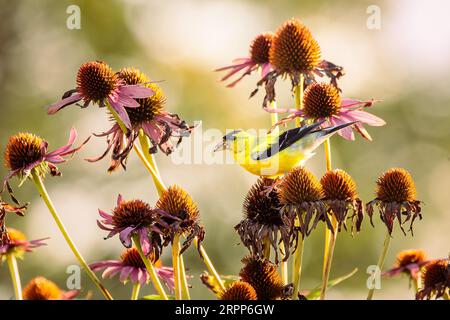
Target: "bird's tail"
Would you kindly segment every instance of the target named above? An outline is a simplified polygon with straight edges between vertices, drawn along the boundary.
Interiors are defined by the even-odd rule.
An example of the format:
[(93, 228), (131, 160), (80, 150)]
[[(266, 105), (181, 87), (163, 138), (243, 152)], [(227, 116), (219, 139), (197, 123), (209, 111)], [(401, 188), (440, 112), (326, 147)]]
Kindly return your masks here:
[(358, 122), (359, 121), (355, 121), (353, 122), (349, 122), (344, 124), (328, 127), (321, 129), (316, 130), (311, 133), (319, 133), (319, 136), (317, 137), (325, 137), (325, 139), (329, 137), (338, 131), (344, 128), (352, 125)]
[(344, 128), (352, 125), (356, 123), (357, 122), (349, 122), (344, 124), (328, 127), (315, 130), (309, 133), (308, 136), (309, 139), (305, 139), (305, 147), (311, 151), (318, 147), (321, 144), (327, 139), (340, 130)]

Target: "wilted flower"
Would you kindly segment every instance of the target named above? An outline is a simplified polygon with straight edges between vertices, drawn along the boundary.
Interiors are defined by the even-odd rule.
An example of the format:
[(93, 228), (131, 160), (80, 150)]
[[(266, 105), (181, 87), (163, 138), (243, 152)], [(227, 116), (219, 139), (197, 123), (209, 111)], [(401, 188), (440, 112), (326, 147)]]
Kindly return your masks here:
[[(110, 260), (102, 261), (90, 264), (90, 268), (94, 271), (104, 270), (102, 276), (104, 278), (111, 278), (118, 275), (121, 282), (126, 283), (130, 279), (132, 283), (144, 285), (149, 282), (150, 276), (147, 271), (145, 264), (136, 248), (125, 249), (119, 260)], [(174, 287), (173, 269), (162, 265), (160, 260), (155, 259), (155, 256), (152, 252), (149, 256), (150, 261), (154, 266), (157, 274), (164, 282), (171, 291)]]
[[(0, 197), (0, 248), (4, 245), (8, 244), (10, 240), (7, 229), (6, 224), (6, 217), (7, 213), (14, 213), (19, 216), (24, 216), (26, 208), (27, 208), (27, 204), (23, 205), (18, 204), (17, 200), (12, 196), (13, 201), (15, 201), (17, 205), (18, 206), (14, 206), (2, 201)], [(9, 190), (9, 186), (8, 184), (8, 188)]]
[(276, 125), (284, 124), (298, 117), (320, 122), (324, 122), (332, 126), (339, 125), (351, 122), (357, 122), (353, 125), (342, 129), (338, 131), (339, 135), (348, 140), (355, 140), (355, 136), (352, 128), (364, 138), (371, 142), (372, 138), (363, 125), (366, 124), (370, 126), (382, 126), (386, 124), (384, 120), (362, 109), (372, 106), (376, 102), (373, 100), (363, 101), (351, 99), (341, 99), (339, 91), (334, 85), (325, 83), (313, 83), (306, 88), (304, 94), (302, 110), (292, 109), (283, 109), (265, 108), (266, 111), (272, 113), (290, 113), (290, 115), (279, 121)]
[(25, 252), (32, 252), (32, 249), (42, 246), (46, 245), (45, 241), (50, 238), (44, 238), (33, 240), (27, 240), (25, 234), (18, 230), (13, 228), (7, 228), (6, 231), (9, 237), (9, 241), (0, 246), (0, 256), (2, 260), (8, 255), (13, 255), (16, 257), (21, 258)]
[(122, 199), (120, 193), (117, 200), (117, 205), (113, 210), (111, 215), (99, 209), (99, 214), (104, 219), (96, 222), (100, 228), (109, 232), (105, 239), (112, 237), (118, 233), (121, 243), (127, 248), (132, 247), (132, 236), (139, 235), (141, 247), (145, 255), (152, 253), (159, 257), (161, 249), (161, 238), (159, 234), (160, 230), (156, 227), (156, 223), (163, 223), (160, 219), (158, 210), (153, 209), (146, 203), (138, 199), (126, 201)]
[(398, 253), (395, 266), (391, 269), (387, 271), (382, 275), (387, 276), (393, 276), (397, 275), (401, 273), (407, 274), (411, 279), (417, 279), (421, 267), (428, 262), (426, 258), (426, 254), (424, 250), (413, 249), (411, 250), (405, 250)]
[(262, 33), (255, 37), (250, 46), (249, 57), (244, 58), (240, 58), (233, 60), (233, 65), (228, 66), (217, 69), (215, 71), (229, 71), (220, 81), (225, 81), (234, 75), (242, 70), (244, 70), (242, 75), (236, 80), (227, 85), (227, 87), (233, 87), (244, 77), (251, 74), (251, 73), (261, 67), (261, 73), (263, 78), (268, 74), (271, 69), (271, 66), (269, 60), (269, 51), (274, 37), (273, 33), (267, 32), (269, 33)]
[[(370, 218), (373, 226), (372, 218), (375, 205), (378, 207), (381, 219), (385, 224), (390, 234), (392, 233), (394, 220), (397, 218), (400, 227), (404, 234), (407, 235), (402, 225), (411, 220), (409, 231), (413, 234), (413, 223), (416, 218), (422, 219), (420, 201), (416, 199), (416, 190), (414, 182), (408, 171), (402, 168), (392, 168), (380, 176), (377, 181), (376, 198), (366, 205), (366, 211)], [(405, 218), (401, 219), (403, 215)]]
[(234, 281), (225, 291), (221, 292), (219, 296), (220, 300), (235, 300), (242, 301), (253, 300), (257, 300), (257, 294), (255, 290), (249, 283), (241, 281)]
[(123, 68), (117, 74), (118, 78), (125, 83), (132, 86), (143, 83), (155, 93), (152, 96), (136, 100), (139, 106), (134, 108), (127, 108), (126, 112), (132, 125), (128, 127), (127, 133), (123, 132), (118, 123), (114, 123), (111, 129), (104, 133), (95, 136), (107, 136), (107, 149), (100, 157), (87, 160), (93, 162), (102, 159), (112, 149), (111, 163), (108, 171), (114, 171), (120, 164), (124, 167), (129, 154), (132, 149), (140, 130), (149, 138), (151, 144), (149, 152), (156, 153), (158, 148), (167, 155), (173, 152), (174, 147), (171, 141), (172, 137), (177, 139), (176, 146), (181, 142), (183, 137), (188, 137), (193, 129), (187, 123), (179, 118), (177, 114), (172, 114), (164, 110), (166, 99), (160, 87), (155, 83), (151, 82), (149, 78), (143, 73), (137, 69), (133, 68)]
[(187, 238), (182, 245), (180, 252), (180, 255), (190, 246), (195, 237), (198, 239), (198, 246), (204, 238), (204, 229), (202, 225), (200, 225), (200, 217), (197, 205), (186, 191), (177, 185), (173, 185), (164, 191), (157, 202), (156, 207), (161, 210), (164, 214), (161, 219), (165, 224), (161, 229), (166, 243), (173, 242), (174, 236), (177, 234), (182, 235)]
[[(260, 178), (250, 189), (245, 198), (243, 208), (244, 214), (244, 218), (235, 228), (240, 237), (241, 241), (250, 251), (255, 256), (260, 258), (264, 257), (264, 243), (268, 240), (275, 252), (275, 261), (278, 262), (278, 245), (280, 241), (284, 244), (284, 260), (288, 260), (290, 253), (290, 248), (297, 239), (297, 233), (293, 231), (292, 225), (289, 225), (289, 220), (283, 220), (280, 209), (281, 206), (274, 187), (273, 189), (274, 180), (264, 178)], [(277, 240), (280, 233), (281, 239)]]
[(320, 220), (324, 219), (327, 214), (327, 209), (324, 201), (322, 201), (323, 195), (323, 190), (321, 184), (313, 174), (303, 167), (295, 167), (283, 178), (277, 189), (279, 201), (282, 206), (282, 212), (290, 222), (290, 226), (294, 226), (297, 218), (299, 230), (303, 238), (309, 235), (311, 231), (317, 224)]
[(5, 185), (13, 176), (17, 175), (21, 180), (21, 184), (30, 174), (32, 169), (36, 170), (38, 174), (42, 176), (49, 171), (53, 177), (61, 174), (55, 165), (66, 161), (65, 156), (72, 155), (83, 147), (89, 139), (85, 140), (78, 148), (72, 148), (77, 136), (76, 130), (73, 127), (70, 131), (70, 135), (68, 143), (64, 146), (50, 152), (47, 151), (48, 142), (39, 137), (30, 133), (21, 133), (10, 137), (6, 147), (4, 156), (6, 165), (10, 170), (4, 180)]
[[(346, 219), (353, 219), (352, 230), (353, 231), (359, 232), (363, 218), (362, 202), (358, 197), (356, 189), (356, 184), (350, 175), (341, 169), (337, 169), (332, 171), (328, 171), (320, 180), (324, 193), (324, 199), (328, 207), (328, 212), (330, 215), (334, 215), (338, 223), (338, 231), (341, 231), (342, 224), (346, 230)], [(334, 232), (334, 229), (328, 215), (325, 215), (325, 221), (330, 230)], [(353, 211), (353, 215), (349, 217), (348, 214), (349, 210)]]
[(36, 277), (29, 282), (23, 291), (23, 296), (24, 300), (70, 300), (75, 298), (79, 294), (79, 290), (64, 291), (59, 288), (55, 283), (43, 277)]
[(104, 107), (107, 102), (116, 112), (127, 128), (131, 128), (131, 123), (125, 107), (131, 108), (135, 108), (139, 107), (139, 103), (134, 99), (139, 98), (151, 97), (154, 93), (151, 89), (141, 86), (142, 83), (134, 85), (128, 85), (116, 75), (108, 64), (98, 61), (91, 61), (81, 65), (77, 74), (77, 88), (67, 91), (63, 96), (61, 100), (49, 106), (48, 110), (48, 114), (53, 114), (67, 106), (83, 100), (83, 108), (87, 107), (91, 102), (97, 103), (100, 107)]
[(434, 297), (437, 299), (444, 296), (450, 289), (450, 268), (449, 259), (438, 259), (440, 260), (435, 260), (428, 263), (424, 266), (421, 277), (422, 281), (422, 289), (416, 294), (416, 298), (421, 300), (425, 299), (430, 299)]
[(291, 296), (293, 287), (292, 284), (284, 285), (280, 275), (277, 270), (277, 266), (269, 261), (264, 259), (255, 258), (250, 256), (247, 256), (241, 260), (245, 265), (241, 270), (239, 274), (242, 281), (249, 283), (255, 290), (257, 295), (257, 300), (273, 300), (281, 298), (287, 298)]

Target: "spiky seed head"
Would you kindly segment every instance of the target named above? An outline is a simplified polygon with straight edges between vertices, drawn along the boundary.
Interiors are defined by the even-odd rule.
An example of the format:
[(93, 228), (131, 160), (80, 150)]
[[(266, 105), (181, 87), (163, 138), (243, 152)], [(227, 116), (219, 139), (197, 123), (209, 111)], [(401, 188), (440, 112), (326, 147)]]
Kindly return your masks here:
[(402, 168), (392, 168), (384, 173), (378, 178), (377, 182), (376, 195), (378, 199), (384, 202), (411, 202), (416, 200), (416, 191), (415, 184), (412, 177), (408, 171)]
[(147, 226), (151, 224), (154, 220), (155, 215), (150, 205), (146, 203), (141, 200), (135, 199), (136, 200), (122, 201), (113, 211), (113, 218), (112, 218), (114, 226), (120, 228), (126, 228), (132, 226), (134, 227), (139, 226)]
[(325, 199), (330, 200), (355, 200), (358, 196), (356, 189), (356, 184), (352, 178), (348, 173), (343, 170), (339, 169), (332, 170), (334, 171), (329, 171), (321, 178), (320, 182), (323, 188), (324, 192)]
[(260, 178), (250, 189), (245, 198), (243, 207), (244, 215), (246, 218), (261, 224), (270, 225), (270, 226), (283, 224), (282, 223), (280, 212), (280, 205), (276, 191), (271, 191), (268, 195), (266, 190), (272, 186), (274, 182), (272, 179)]
[(248, 283), (241, 281), (237, 281), (230, 285), (231, 286), (221, 293), (220, 294), (220, 300), (237, 300), (242, 301), (253, 300), (257, 300), (257, 294), (254, 288)]
[(199, 216), (199, 211), (197, 205), (193, 200), (189, 194), (182, 188), (177, 185), (173, 185), (168, 188), (161, 196), (156, 205), (160, 209), (170, 214), (183, 220), (187, 218), (192, 220), (196, 220)]
[(137, 108), (127, 108), (127, 112), (130, 118), (132, 125), (138, 125), (144, 122), (150, 121), (164, 109), (166, 100), (165, 96), (161, 88), (156, 83), (152, 82), (148, 76), (136, 68), (130, 67), (121, 69), (118, 73), (118, 77), (124, 81), (128, 85), (141, 85), (153, 90), (154, 94), (150, 97), (135, 100), (141, 105)]
[(278, 188), (278, 196), (281, 204), (286, 205), (300, 205), (305, 202), (310, 202), (317, 201), (323, 198), (323, 190), (321, 185), (317, 178), (309, 171), (303, 167), (295, 167), (284, 177)]
[(424, 250), (417, 249), (413, 249), (411, 250), (406, 250), (399, 252), (396, 258), (397, 262), (397, 267), (405, 267), (411, 264), (419, 264), (419, 265), (425, 262), (426, 260), (426, 254)]
[(339, 113), (341, 106), (341, 98), (338, 89), (334, 85), (327, 83), (313, 83), (307, 87), (304, 93), (303, 103), (305, 115), (309, 118), (316, 119), (321, 118), (325, 118), (330, 117)]
[(449, 265), (449, 259), (438, 259), (440, 260), (435, 260), (428, 263), (424, 266), (422, 273), (422, 287), (426, 289), (435, 287), (441, 284), (449, 283), (450, 281), (449, 276), (450, 278)]
[[(136, 268), (144, 269), (146, 268), (144, 263), (137, 249), (133, 247), (134, 248), (125, 249), (122, 253), (120, 258), (122, 262), (124, 265)], [(151, 253), (148, 257), (150, 261), (153, 265), (157, 267), (161, 265), (160, 261), (155, 261), (155, 257), (153, 253)]]
[(242, 268), (239, 274), (242, 281), (249, 283), (255, 290), (257, 294), (258, 300), (272, 300), (282, 296), (284, 287), (281, 277), (277, 271), (276, 265), (267, 260), (259, 259), (249, 256), (242, 260), (245, 266)]
[(82, 95), (85, 100), (89, 100), (97, 103), (107, 98), (115, 90), (116, 90), (119, 84), (117, 77), (110, 66), (103, 62), (97, 61), (93, 61), (82, 64), (78, 71), (77, 78), (77, 89)]
[(23, 298), (26, 300), (57, 300), (61, 298), (62, 292), (58, 286), (53, 282), (43, 277), (36, 277), (30, 281), (23, 291)]
[(285, 22), (276, 32), (270, 50), (270, 63), (281, 73), (303, 73), (314, 69), (320, 63), (320, 48), (317, 42), (313, 37), (309, 29), (296, 19), (292, 19)]
[(267, 33), (259, 34), (253, 41), (250, 47), (250, 56), (253, 62), (263, 65), (261, 64), (269, 63), (269, 53), (272, 43), (274, 36), (274, 34), (270, 32)]
[(5, 151), (4, 157), (5, 161), (5, 165), (11, 170), (19, 170), (42, 159), (43, 155), (42, 148), (43, 144), (45, 141), (40, 137), (30, 133), (20, 133), (10, 137), (7, 145)]

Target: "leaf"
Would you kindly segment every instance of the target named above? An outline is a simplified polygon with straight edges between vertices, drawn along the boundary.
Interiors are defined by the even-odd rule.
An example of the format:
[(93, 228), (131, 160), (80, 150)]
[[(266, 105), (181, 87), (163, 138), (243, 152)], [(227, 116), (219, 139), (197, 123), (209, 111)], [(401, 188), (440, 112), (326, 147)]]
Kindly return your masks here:
[[(140, 300), (163, 300), (160, 295), (152, 294), (150, 295), (143, 296), (142, 298), (138, 299)], [(175, 297), (169, 295), (168, 298), (170, 300), (175, 300)]]
[[(355, 268), (354, 270), (347, 274), (338, 278), (329, 281), (328, 284), (327, 289), (336, 285), (353, 276), (358, 270), (358, 268)], [(309, 300), (314, 300), (320, 297), (320, 293), (322, 288), (321, 284), (310, 291), (305, 297)]]

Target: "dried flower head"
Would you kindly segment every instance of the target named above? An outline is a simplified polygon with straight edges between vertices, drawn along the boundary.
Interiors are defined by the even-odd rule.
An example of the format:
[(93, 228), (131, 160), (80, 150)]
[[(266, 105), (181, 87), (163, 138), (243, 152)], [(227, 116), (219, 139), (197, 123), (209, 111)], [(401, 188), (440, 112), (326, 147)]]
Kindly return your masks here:
[[(5, 245), (8, 245), (10, 242), (10, 238), (8, 234), (8, 230), (6, 226), (6, 217), (8, 213), (13, 213), (19, 216), (24, 216), (26, 208), (27, 208), (27, 204), (23, 205), (20, 205), (16, 198), (11, 194), (10, 195), (13, 201), (17, 205), (12, 205), (5, 202), (0, 198), (0, 248)], [(12, 193), (12, 191), (7, 183), (8, 191)]]
[(416, 298), (421, 300), (425, 299), (430, 299), (434, 297), (437, 299), (444, 296), (450, 289), (450, 268), (449, 259), (438, 259), (440, 260), (435, 260), (428, 263), (423, 267), (422, 276), (422, 289), (417, 293)]
[(195, 238), (197, 238), (199, 243), (204, 239), (204, 228), (200, 224), (200, 217), (197, 205), (186, 191), (177, 185), (173, 185), (168, 188), (160, 197), (156, 205), (157, 208), (162, 211), (163, 218), (161, 219), (166, 223), (161, 228), (163, 232), (166, 242), (172, 242), (175, 234), (185, 235), (186, 239), (183, 244), (180, 252), (183, 253), (190, 245)]
[(242, 70), (244, 70), (242, 75), (236, 80), (227, 85), (227, 87), (233, 87), (241, 80), (247, 75), (249, 75), (254, 71), (261, 67), (262, 71), (262, 77), (265, 77), (269, 72), (271, 68), (269, 61), (269, 51), (274, 37), (273, 33), (268, 32), (257, 35), (251, 43), (249, 53), (249, 57), (244, 58), (240, 58), (233, 60), (235, 64), (217, 69), (214, 71), (229, 71), (220, 81), (225, 81), (234, 75)]
[(134, 108), (127, 108), (126, 112), (130, 120), (131, 125), (125, 134), (118, 123), (114, 123), (113, 127), (107, 132), (95, 135), (101, 137), (106, 136), (107, 142), (107, 149), (100, 157), (89, 159), (87, 161), (94, 162), (103, 159), (112, 148), (111, 161), (108, 171), (113, 171), (121, 165), (125, 170), (128, 156), (134, 145), (136, 138), (141, 134), (149, 138), (149, 153), (156, 153), (158, 148), (167, 155), (173, 152), (174, 146), (171, 140), (176, 139), (176, 147), (180, 144), (183, 137), (188, 137), (193, 128), (175, 114), (171, 114), (164, 110), (166, 99), (160, 87), (149, 79), (149, 77), (139, 70), (131, 67), (121, 69), (117, 74), (120, 80), (128, 85), (133, 86), (143, 84), (154, 92), (152, 96), (144, 98), (135, 99), (139, 106)]
[(235, 300), (242, 301), (253, 300), (257, 300), (257, 294), (255, 290), (249, 283), (241, 281), (235, 281), (237, 282), (232, 283), (230, 287), (229, 287), (224, 291), (220, 293), (220, 300)]
[(292, 296), (292, 285), (285, 286), (277, 270), (277, 266), (269, 261), (264, 259), (255, 258), (250, 256), (247, 256), (241, 260), (245, 265), (241, 270), (239, 274), (242, 280), (243, 281), (248, 283), (255, 289), (258, 300), (273, 300), (281, 298), (286, 298)]
[[(94, 271), (104, 270), (102, 276), (104, 278), (112, 278), (117, 275), (119, 275), (119, 279), (122, 283), (126, 283), (130, 279), (132, 283), (144, 285), (150, 281), (150, 276), (148, 273), (144, 263), (135, 247), (123, 251), (119, 260), (110, 260), (102, 261), (90, 264), (90, 268)], [(155, 270), (160, 279), (164, 281), (167, 287), (172, 291), (174, 287), (173, 269), (171, 268), (162, 266), (161, 262), (153, 252), (148, 257), (155, 268)]]
[(135, 234), (139, 236), (141, 245), (143, 252), (147, 255), (151, 253), (158, 257), (161, 250), (161, 238), (158, 233), (161, 231), (156, 226), (157, 223), (161, 223), (160, 217), (157, 210), (152, 209), (148, 204), (138, 199), (125, 201), (120, 194), (117, 200), (117, 204), (110, 215), (99, 208), (99, 213), (103, 220), (96, 222), (100, 228), (109, 232), (105, 239), (112, 237), (118, 233), (122, 243), (126, 248), (130, 248), (132, 244), (132, 238)]
[(23, 259), (24, 253), (33, 251), (32, 249), (42, 246), (44, 246), (47, 244), (43, 241), (50, 239), (48, 238), (44, 238), (33, 240), (28, 240), (24, 233), (19, 230), (12, 228), (7, 228), (6, 232), (8, 235), (8, 241), (1, 245), (0, 246), (0, 260), (6, 259), (8, 255), (13, 255), (17, 258)]
[(394, 276), (398, 274), (403, 273), (407, 274), (411, 279), (417, 279), (419, 271), (422, 266), (428, 262), (426, 258), (426, 254), (424, 250), (416, 249), (412, 249), (410, 250), (405, 250), (398, 253), (396, 260), (397, 260), (395, 266), (391, 269), (385, 272), (383, 275), (388, 276)]
[[(346, 230), (346, 220), (349, 218), (353, 220), (352, 231), (359, 232), (363, 218), (362, 203), (358, 196), (356, 189), (356, 184), (351, 176), (346, 172), (340, 169), (335, 169), (334, 171), (329, 171), (321, 178), (320, 182), (324, 191), (324, 199), (328, 207), (328, 213), (334, 215), (338, 223), (338, 231), (340, 231), (342, 224)], [(325, 220), (329, 228), (333, 231), (334, 230), (328, 216), (325, 216)], [(353, 211), (353, 215), (348, 218), (348, 213), (351, 209)]]
[(10, 137), (6, 147), (4, 156), (6, 165), (10, 170), (8, 174), (4, 179), (5, 186), (11, 178), (16, 175), (21, 179), (21, 183), (31, 174), (31, 170), (35, 170), (37, 174), (42, 176), (49, 171), (53, 177), (61, 174), (55, 165), (66, 161), (65, 156), (72, 155), (83, 147), (89, 139), (85, 140), (78, 148), (72, 148), (77, 136), (76, 130), (73, 127), (70, 132), (69, 142), (64, 146), (54, 151), (48, 153), (48, 143), (40, 137), (30, 133), (21, 133)]
[(91, 61), (81, 65), (77, 74), (77, 88), (67, 91), (63, 96), (61, 100), (49, 106), (48, 110), (48, 114), (54, 114), (66, 106), (76, 103), (82, 100), (85, 109), (92, 101), (102, 107), (108, 102), (123, 122), (127, 128), (131, 128), (131, 123), (125, 108), (135, 108), (140, 106), (134, 99), (140, 98), (144, 98), (152, 96), (154, 92), (149, 88), (144, 87), (140, 84), (132, 85), (128, 85), (121, 80), (106, 63), (98, 61)]
[(62, 290), (53, 282), (43, 277), (36, 277), (29, 282), (23, 291), (23, 296), (24, 300), (69, 300), (73, 299), (77, 296), (79, 292), (78, 290), (74, 290), (66, 292)]
[(380, 176), (377, 181), (376, 195), (377, 197), (366, 205), (366, 210), (371, 220), (373, 226), (372, 219), (374, 206), (378, 207), (381, 219), (387, 227), (390, 234), (392, 233), (394, 220), (397, 218), (400, 228), (406, 236), (403, 226), (407, 221), (411, 220), (409, 231), (413, 234), (413, 223), (416, 218), (422, 219), (420, 201), (416, 199), (416, 191), (414, 182), (409, 172), (402, 168), (392, 168)]
[[(284, 259), (287, 260), (290, 254), (290, 249), (297, 238), (297, 232), (293, 232), (293, 229), (288, 220), (283, 220), (280, 209), (280, 205), (277, 194), (273, 186), (276, 181), (265, 178), (260, 178), (250, 189), (245, 198), (243, 208), (244, 218), (235, 228), (240, 237), (241, 241), (250, 251), (252, 255), (259, 257), (263, 257), (265, 248), (264, 244), (268, 239), (275, 252), (275, 261), (278, 262), (278, 234), (282, 235), (280, 241), (284, 244)], [(267, 189), (271, 190), (267, 193)]]
[(298, 227), (303, 238), (310, 234), (320, 220), (324, 219), (327, 213), (326, 204), (322, 201), (323, 195), (323, 190), (321, 184), (313, 174), (304, 167), (295, 167), (283, 178), (277, 189), (279, 201), (282, 206), (282, 212), (290, 222), (288, 223), (294, 227), (296, 219), (298, 222)]

